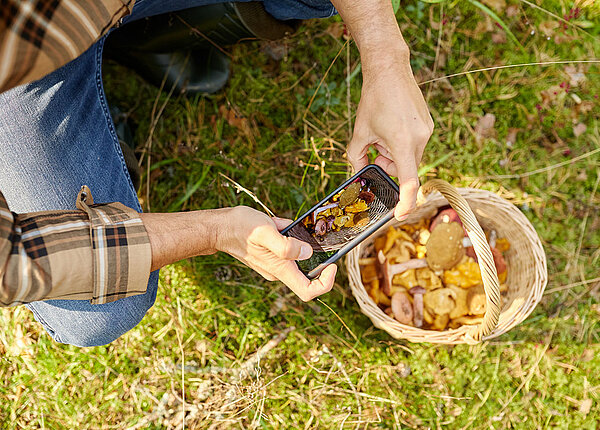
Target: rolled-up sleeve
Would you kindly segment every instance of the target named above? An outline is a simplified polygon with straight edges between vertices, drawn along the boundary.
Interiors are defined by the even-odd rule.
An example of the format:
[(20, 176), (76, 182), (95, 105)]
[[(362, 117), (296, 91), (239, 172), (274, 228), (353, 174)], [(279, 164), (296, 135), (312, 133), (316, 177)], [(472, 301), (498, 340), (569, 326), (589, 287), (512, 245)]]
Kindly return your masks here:
[(57, 299), (89, 300), (93, 304), (108, 303), (125, 297), (145, 293), (151, 266), (151, 250), (148, 235), (138, 213), (120, 203), (93, 204), (91, 193), (87, 187), (83, 187), (78, 196), (76, 204), (78, 210), (68, 211), (54, 211), (19, 214), (12, 213), (0, 191), (0, 306), (10, 306), (42, 300)]

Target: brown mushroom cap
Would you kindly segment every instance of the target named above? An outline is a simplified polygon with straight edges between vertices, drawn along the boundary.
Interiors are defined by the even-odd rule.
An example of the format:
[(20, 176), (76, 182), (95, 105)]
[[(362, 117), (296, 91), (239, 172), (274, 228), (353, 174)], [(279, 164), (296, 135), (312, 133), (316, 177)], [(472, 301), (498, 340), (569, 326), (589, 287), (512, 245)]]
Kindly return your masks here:
[(358, 197), (360, 192), (361, 186), (360, 182), (354, 182), (347, 187), (342, 193), (339, 198), (339, 206), (342, 208), (351, 204), (355, 202)]
[(462, 242), (463, 234), (463, 230), (460, 224), (454, 222), (450, 223), (441, 223), (433, 230), (426, 244), (427, 252), (427, 261), (430, 267), (434, 270), (441, 270), (450, 269), (460, 262), (465, 253)]

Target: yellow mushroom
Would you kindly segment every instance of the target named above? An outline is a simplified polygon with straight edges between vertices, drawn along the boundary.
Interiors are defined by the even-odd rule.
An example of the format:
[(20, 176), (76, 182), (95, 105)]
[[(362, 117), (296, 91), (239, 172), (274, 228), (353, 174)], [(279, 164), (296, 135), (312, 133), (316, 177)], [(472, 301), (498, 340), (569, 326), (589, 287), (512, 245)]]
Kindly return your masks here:
[(454, 285), (447, 286), (453, 291), (454, 295), (455, 305), (454, 309), (450, 312), (449, 316), (452, 320), (463, 316), (469, 314), (469, 309), (467, 303), (468, 290), (459, 287)]
[(441, 331), (445, 330), (450, 319), (448, 314), (445, 314), (441, 315), (436, 315), (436, 316), (433, 322), (430, 327), (431, 329)]
[(486, 301), (487, 301), (484, 289), (482, 285), (478, 285), (467, 290), (468, 293), (467, 298), (467, 303), (469, 310), (469, 315), (481, 315), (485, 314), (486, 308)]
[(441, 315), (448, 314), (455, 308), (454, 294), (452, 290), (448, 288), (443, 288), (427, 292), (424, 296), (424, 305), (432, 315)]

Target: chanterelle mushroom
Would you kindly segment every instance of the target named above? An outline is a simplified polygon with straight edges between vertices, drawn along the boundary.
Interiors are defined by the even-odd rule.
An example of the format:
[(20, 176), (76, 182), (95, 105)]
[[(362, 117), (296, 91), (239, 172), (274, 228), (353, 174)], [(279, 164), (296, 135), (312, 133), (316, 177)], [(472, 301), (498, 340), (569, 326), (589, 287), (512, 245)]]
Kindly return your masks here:
[(426, 244), (427, 252), (427, 261), (433, 270), (441, 270), (450, 269), (460, 262), (465, 253), (462, 241), (463, 235), (463, 230), (460, 224), (454, 222), (450, 223), (439, 223), (432, 232)]

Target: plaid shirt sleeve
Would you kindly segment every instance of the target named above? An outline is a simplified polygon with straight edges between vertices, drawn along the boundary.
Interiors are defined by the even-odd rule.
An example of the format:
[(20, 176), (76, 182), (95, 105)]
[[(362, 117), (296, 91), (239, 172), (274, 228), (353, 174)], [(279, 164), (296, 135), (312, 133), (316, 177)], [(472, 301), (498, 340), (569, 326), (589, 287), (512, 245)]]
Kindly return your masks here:
[(129, 296), (145, 293), (151, 266), (151, 250), (148, 235), (138, 213), (120, 203), (94, 204), (88, 187), (83, 187), (77, 198), (77, 211), (54, 211), (20, 214), (11, 213), (5, 199), (0, 192), (0, 306), (11, 306), (40, 300), (57, 299), (89, 300), (93, 304), (107, 303)]
[(0, 0), (0, 93), (16, 86), (36, 80), (57, 69), (80, 55), (84, 52), (113, 26), (117, 25), (120, 19), (130, 13), (135, 0)]

